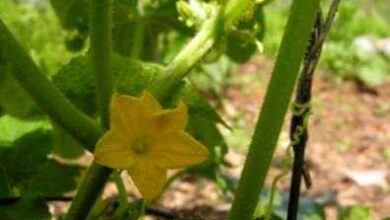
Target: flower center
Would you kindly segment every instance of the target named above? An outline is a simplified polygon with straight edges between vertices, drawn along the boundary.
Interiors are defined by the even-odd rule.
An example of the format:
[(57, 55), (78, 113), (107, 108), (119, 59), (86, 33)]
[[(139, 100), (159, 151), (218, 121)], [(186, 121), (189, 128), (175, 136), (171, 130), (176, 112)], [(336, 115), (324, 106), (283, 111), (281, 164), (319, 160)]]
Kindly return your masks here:
[(131, 146), (135, 153), (140, 154), (142, 154), (146, 152), (148, 148), (148, 144), (146, 139), (144, 138), (140, 138)]

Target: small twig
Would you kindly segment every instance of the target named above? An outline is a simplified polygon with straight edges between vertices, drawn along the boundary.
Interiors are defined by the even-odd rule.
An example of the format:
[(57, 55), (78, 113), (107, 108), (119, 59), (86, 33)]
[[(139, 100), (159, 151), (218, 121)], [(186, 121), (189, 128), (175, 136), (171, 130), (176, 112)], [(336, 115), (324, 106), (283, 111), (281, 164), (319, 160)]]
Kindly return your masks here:
[[(167, 211), (154, 208), (146, 207), (145, 210), (145, 214), (159, 217), (167, 219), (176, 219), (180, 218), (180, 216), (174, 213)], [(42, 198), (47, 202), (72, 202), (73, 198), (74, 197), (66, 196), (46, 196)], [(0, 198), (0, 206), (9, 205), (16, 203), (22, 199), (23, 198), (19, 196), (15, 196), (13, 197), (8, 197)]]
[[(293, 144), (292, 145), (294, 152), (294, 159), (290, 191), (290, 195), (288, 207), (287, 220), (295, 220), (297, 217), (299, 202), (301, 183), (301, 177), (303, 176), (307, 189), (311, 186), (311, 180), (304, 161), (305, 151), (308, 135), (307, 118), (311, 112), (310, 105), (311, 95), (313, 74), (318, 63), (322, 48), (327, 35), (334, 20), (340, 0), (334, 0), (331, 5), (325, 22), (323, 22), (323, 18), (321, 10), (318, 12), (317, 19), (313, 29), (312, 36), (307, 52), (298, 85), (295, 103), (300, 106), (305, 106), (299, 114), (294, 114), (291, 121), (290, 137)], [(298, 138), (296, 134), (300, 130)]]

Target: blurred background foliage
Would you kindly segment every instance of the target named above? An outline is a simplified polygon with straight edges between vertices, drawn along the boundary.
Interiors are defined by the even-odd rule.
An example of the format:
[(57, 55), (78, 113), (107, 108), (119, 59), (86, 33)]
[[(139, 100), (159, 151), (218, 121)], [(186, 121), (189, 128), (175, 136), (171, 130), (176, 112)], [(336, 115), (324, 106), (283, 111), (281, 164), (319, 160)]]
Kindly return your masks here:
[[(321, 68), (329, 71), (330, 76), (360, 80), (365, 83), (376, 85), (388, 80), (390, 72), (390, 48), (389, 44), (390, 29), (389, 4), (382, 0), (344, 0), (340, 7), (337, 19), (333, 27), (323, 52)], [(86, 12), (83, 8), (84, 1), (67, 1), (74, 7), (66, 8), (61, 8), (61, 1), (52, 0), (53, 8), (47, 0), (40, 1), (28, 0), (2, 0), (0, 4), (0, 11), (2, 18), (21, 42), (28, 46), (30, 53), (34, 59), (47, 74), (52, 75), (57, 71), (59, 67), (68, 62), (75, 51), (80, 51), (85, 47), (88, 29)], [(162, 62), (163, 65), (169, 62), (185, 42), (194, 34), (196, 27), (189, 27), (178, 19), (179, 15), (174, 1), (163, 1), (157, 11), (153, 11), (153, 4), (143, 9), (142, 19), (127, 19), (120, 16), (114, 16), (114, 34), (116, 49), (119, 53), (128, 56), (133, 52), (133, 56), (137, 54), (139, 49), (129, 48), (140, 43), (131, 44), (135, 38), (134, 33), (152, 25), (160, 27), (152, 30), (144, 31), (144, 47), (140, 56), (145, 60)], [(199, 70), (199, 78), (206, 78), (206, 86), (211, 76), (219, 85), (223, 80), (223, 76), (227, 77), (232, 64), (229, 59), (240, 63), (247, 61), (255, 53), (263, 53), (272, 59), (276, 54), (287, 16), (289, 0), (273, 0), (264, 7), (256, 11), (259, 29), (255, 37), (258, 41), (256, 47), (249, 47), (247, 42), (239, 42), (249, 37), (245, 31), (238, 33), (233, 31), (205, 58), (204, 63)], [(240, 53), (242, 57), (237, 57), (237, 47), (245, 45), (250, 52), (246, 53)], [(123, 0), (116, 5), (118, 11), (125, 10), (123, 6), (129, 1)], [(126, 25), (139, 29), (124, 33)], [(242, 22), (241, 26), (250, 26), (250, 22)], [(223, 51), (229, 58), (227, 62), (223, 55)], [(324, 6), (331, 1), (326, 0)], [(179, 34), (171, 30), (178, 30)], [(134, 9), (129, 8), (127, 13)], [(120, 39), (131, 39), (126, 41)], [(210, 63), (215, 65), (206, 65)]]

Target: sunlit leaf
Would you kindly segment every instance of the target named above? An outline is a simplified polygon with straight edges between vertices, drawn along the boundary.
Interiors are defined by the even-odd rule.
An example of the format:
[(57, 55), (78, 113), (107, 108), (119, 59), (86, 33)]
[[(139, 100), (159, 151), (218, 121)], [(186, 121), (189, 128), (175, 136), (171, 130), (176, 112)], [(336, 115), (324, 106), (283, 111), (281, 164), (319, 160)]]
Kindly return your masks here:
[(39, 128), (46, 129), (50, 127), (49, 123), (46, 121), (42, 120), (38, 120), (34, 121), (35, 120), (28, 121), (19, 119), (6, 115), (1, 117), (0, 118), (0, 143), (8, 144), (7, 145), (7, 146), (19, 138), (28, 133)]
[[(53, 77), (53, 81), (64, 94), (80, 109), (84, 112), (92, 116), (97, 115), (97, 106), (95, 96), (95, 81), (94, 76), (88, 63), (88, 58), (84, 56), (80, 56), (73, 59), (66, 65), (59, 70), (57, 74)], [(144, 63), (131, 59), (122, 57), (118, 55), (114, 55), (112, 59), (112, 71), (114, 79), (114, 83), (117, 91), (124, 94), (133, 95), (139, 95), (154, 79), (156, 75), (162, 71), (162, 67), (155, 64)]]

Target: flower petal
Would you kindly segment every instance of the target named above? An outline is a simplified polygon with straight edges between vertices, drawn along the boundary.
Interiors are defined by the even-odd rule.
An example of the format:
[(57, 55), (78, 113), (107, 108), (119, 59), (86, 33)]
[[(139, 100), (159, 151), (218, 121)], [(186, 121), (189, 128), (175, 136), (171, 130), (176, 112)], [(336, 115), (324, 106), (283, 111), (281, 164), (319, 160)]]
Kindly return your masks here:
[(111, 129), (101, 137), (98, 141), (94, 151), (94, 155), (96, 163), (105, 166), (116, 169), (123, 169), (131, 167), (137, 160), (137, 155), (131, 150), (130, 145), (132, 141), (130, 137), (126, 137), (122, 135), (123, 133), (115, 129)]
[(162, 111), (163, 109), (158, 101), (149, 91), (145, 90), (142, 94), (141, 99), (140, 97), (141, 104), (142, 102), (142, 107), (146, 109), (143, 110), (149, 111), (152, 115), (153, 114), (157, 112)]
[(110, 128), (116, 128), (125, 132), (128, 134), (133, 134), (137, 125), (134, 121), (137, 117), (138, 112), (140, 112), (140, 103), (141, 105), (140, 99), (131, 96), (121, 95), (116, 93), (111, 97), (110, 108)]
[(134, 183), (146, 201), (149, 202), (156, 198), (162, 191), (164, 187), (167, 177), (166, 170), (155, 165), (153, 161), (145, 159), (139, 161), (136, 165), (128, 169), (127, 168), (128, 173), (131, 177)]
[(169, 169), (180, 168), (185, 166), (189, 166), (197, 164), (204, 162), (207, 158), (209, 153), (206, 147), (189, 135), (183, 131), (178, 131), (162, 134), (158, 140), (151, 143), (151, 146), (149, 151), (150, 157), (154, 161), (161, 167)]
[(154, 120), (154, 125), (153, 129), (156, 129), (152, 133), (170, 132), (175, 131), (182, 131), (186, 128), (188, 115), (187, 114), (187, 108), (184, 102), (179, 102), (179, 103), (176, 109), (168, 110), (166, 110), (162, 113), (157, 116)]

